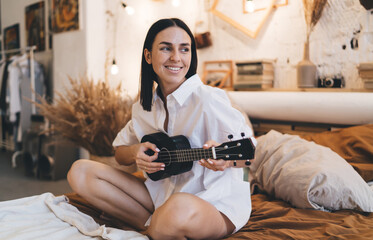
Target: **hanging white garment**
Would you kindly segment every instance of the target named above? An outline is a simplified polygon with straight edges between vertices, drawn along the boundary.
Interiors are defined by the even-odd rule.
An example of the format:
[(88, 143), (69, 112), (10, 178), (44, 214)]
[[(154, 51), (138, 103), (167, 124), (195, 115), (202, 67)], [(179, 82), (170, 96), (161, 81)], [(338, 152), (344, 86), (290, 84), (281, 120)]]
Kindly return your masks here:
[[(45, 94), (45, 83), (43, 67), (42, 65), (33, 59), (28, 58), (28, 57), (25, 53), (21, 58), (17, 60), (23, 76), (23, 78), (28, 84), (27, 86), (28, 88), (33, 85), (35, 93), (40, 96), (46, 95)], [(34, 79), (31, 79), (30, 68), (30, 63), (32, 60), (34, 67)], [(31, 91), (29, 95), (27, 91), (27, 97), (28, 95), (31, 100), (32, 91)], [(37, 112), (33, 112), (34, 115)], [(22, 95), (25, 96), (24, 92)], [(23, 90), (22, 86), (21, 89)]]
[[(33, 98), (33, 93), (40, 96), (44, 96), (44, 77), (42, 65), (37, 62), (33, 59), (30, 59), (25, 53), (21, 58), (17, 60), (20, 72), (21, 72), (22, 80), (20, 85), (22, 97), (21, 100), (21, 111), (20, 126), (23, 131), (29, 129), (31, 125), (31, 115), (36, 114), (37, 112), (35, 107), (31, 101), (36, 99), (36, 97)], [(33, 61), (34, 69), (34, 79), (31, 79), (30, 70), (30, 61)]]
[(16, 60), (20, 57), (14, 56), (11, 59), (12, 63), (8, 65), (8, 74), (9, 96), (9, 119), (12, 123), (16, 121), (16, 113), (20, 112), (21, 110), (20, 88), (21, 77), (21, 73), (17, 65), (17, 61)]
[[(32, 84), (35, 88), (35, 92), (40, 95), (44, 95), (45, 90), (44, 83), (44, 75), (42, 65), (37, 62), (33, 59), (30, 59), (27, 54), (25, 54), (15, 58), (8, 68), (9, 73), (8, 77), (9, 81), (10, 102), (9, 103), (10, 121), (15, 122), (16, 120), (16, 113), (20, 111), (20, 131), (18, 131), (17, 141), (20, 142), (22, 139), (22, 132), (28, 129), (31, 125), (31, 115), (37, 113), (32, 111), (32, 104), (31, 102), (33, 93)], [(34, 65), (34, 73), (35, 78), (33, 79), (30, 78), (30, 61), (33, 61)]]

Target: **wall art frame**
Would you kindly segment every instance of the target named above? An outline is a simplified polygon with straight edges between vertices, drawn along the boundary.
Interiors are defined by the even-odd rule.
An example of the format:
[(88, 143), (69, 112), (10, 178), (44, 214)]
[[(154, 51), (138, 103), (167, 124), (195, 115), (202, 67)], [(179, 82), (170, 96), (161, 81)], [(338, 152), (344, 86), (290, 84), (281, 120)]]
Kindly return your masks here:
[(81, 23), (80, 22), (80, 0), (52, 0), (50, 5), (51, 9), (51, 15), (52, 13), (51, 19), (52, 29), (53, 33), (58, 33), (72, 31), (76, 30), (80, 30)]
[(264, 13), (259, 23), (254, 30), (251, 30), (246, 27), (240, 23), (234, 20), (233, 19), (217, 9), (217, 5), (218, 5), (220, 0), (215, 0), (212, 5), (210, 12), (224, 21), (228, 23), (234, 27), (248, 36), (255, 39), (257, 36), (260, 30), (266, 21), (273, 10), (276, 2), (276, 0), (268, 0), (268, 5), (264, 11)]
[(45, 18), (45, 8), (44, 1), (40, 1), (42, 2), (35, 3), (26, 7), (25, 12), (26, 40), (27, 46), (36, 46), (36, 51), (44, 51), (46, 47), (46, 41)]
[[(274, 8), (281, 7), (288, 5), (288, 0), (277, 0), (275, 3)], [(242, 0), (243, 8), (242, 6), (243, 12), (244, 14), (248, 14), (250, 12), (246, 11), (246, 9), (245, 7), (247, 0)], [(255, 8), (254, 12), (266, 10), (266, 7), (260, 6), (259, 6)], [(262, 3), (266, 1), (260, 0), (261, 4), (265, 5), (264, 6), (268, 5), (268, 3)], [(253, 0), (254, 4), (259, 1), (257, 1)]]
[[(20, 47), (20, 38), (19, 23), (12, 25), (5, 28), (4, 29), (4, 34), (3, 38), (4, 50), (19, 49)], [(13, 53), (7, 53), (6, 56), (7, 59), (14, 55), (21, 53), (19, 52), (15, 52)]]
[(233, 87), (234, 64), (233, 60), (213, 60), (211, 61), (205, 61), (203, 64), (203, 70), (202, 79), (201, 79), (203, 83), (208, 85), (220, 88), (232, 89)]

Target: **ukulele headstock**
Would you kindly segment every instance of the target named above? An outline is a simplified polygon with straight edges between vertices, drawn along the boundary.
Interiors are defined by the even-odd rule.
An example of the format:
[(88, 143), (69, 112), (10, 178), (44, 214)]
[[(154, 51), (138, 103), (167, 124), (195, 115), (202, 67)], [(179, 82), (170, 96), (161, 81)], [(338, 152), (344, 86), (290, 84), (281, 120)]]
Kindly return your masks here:
[(250, 138), (243, 138), (243, 139), (232, 141), (226, 142), (222, 144), (215, 148), (217, 159), (232, 160), (242, 160), (253, 159), (255, 155), (255, 147)]

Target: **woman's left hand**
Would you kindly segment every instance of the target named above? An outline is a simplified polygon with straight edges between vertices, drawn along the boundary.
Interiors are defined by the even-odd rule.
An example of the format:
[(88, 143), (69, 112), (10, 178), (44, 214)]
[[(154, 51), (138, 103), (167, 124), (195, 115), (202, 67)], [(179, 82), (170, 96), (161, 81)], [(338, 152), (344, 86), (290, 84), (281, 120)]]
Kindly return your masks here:
[[(220, 160), (208, 159), (201, 159), (198, 163), (202, 166), (203, 166), (214, 171), (224, 171), (225, 169), (230, 167), (230, 161), (226, 161), (221, 159)], [(212, 140), (208, 140), (203, 146), (204, 149), (208, 149), (214, 146), (217, 146), (220, 145), (216, 142)]]

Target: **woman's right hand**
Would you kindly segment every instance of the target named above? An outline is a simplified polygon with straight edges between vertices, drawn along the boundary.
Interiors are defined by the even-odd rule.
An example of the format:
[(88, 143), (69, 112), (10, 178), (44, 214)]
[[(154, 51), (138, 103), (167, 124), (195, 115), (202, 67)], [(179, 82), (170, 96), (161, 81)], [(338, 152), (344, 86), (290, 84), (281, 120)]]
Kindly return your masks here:
[[(221, 160), (207, 159), (201, 159), (199, 162), (200, 165), (205, 167), (214, 171), (223, 171), (228, 168), (230, 167), (230, 163), (231, 162), (220, 159)], [(203, 145), (204, 150), (205, 149), (208, 149), (212, 147), (215, 147), (219, 145), (216, 141), (210, 140)]]
[(149, 142), (145, 142), (143, 143), (137, 144), (135, 148), (134, 149), (136, 153), (135, 156), (135, 160), (138, 167), (140, 169), (148, 173), (153, 173), (164, 169), (165, 166), (164, 163), (156, 162), (152, 162), (158, 158), (158, 154), (160, 151), (155, 144), (153, 144)]

